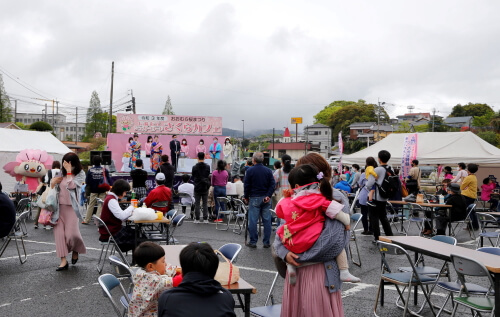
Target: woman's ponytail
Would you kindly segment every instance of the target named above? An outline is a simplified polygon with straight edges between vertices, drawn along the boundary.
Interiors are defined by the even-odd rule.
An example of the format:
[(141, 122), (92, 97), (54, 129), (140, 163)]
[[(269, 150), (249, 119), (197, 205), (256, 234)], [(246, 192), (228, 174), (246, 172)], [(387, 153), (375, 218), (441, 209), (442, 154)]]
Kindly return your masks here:
[(323, 196), (330, 201), (333, 200), (333, 191), (332, 187), (326, 178), (322, 177), (320, 181), (319, 179), (320, 187), (320, 191)]

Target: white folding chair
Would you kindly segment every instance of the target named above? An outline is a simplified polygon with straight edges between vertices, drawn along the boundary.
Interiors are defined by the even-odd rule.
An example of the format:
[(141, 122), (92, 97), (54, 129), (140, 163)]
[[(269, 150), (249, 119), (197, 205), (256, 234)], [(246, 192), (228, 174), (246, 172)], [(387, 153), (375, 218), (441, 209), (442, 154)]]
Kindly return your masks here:
[[(480, 224), (480, 231), (477, 243), (477, 247), (483, 247), (484, 238), (488, 239), (492, 247), (498, 247), (500, 240), (500, 232), (496, 230), (500, 229), (500, 226), (496, 218), (489, 214), (485, 213), (476, 213)], [(495, 231), (489, 231), (486, 229), (495, 229)], [(495, 242), (491, 239), (496, 239), (496, 242)]]
[[(281, 304), (275, 304), (274, 301), (273, 291), (279, 274), (280, 273), (276, 272), (264, 305), (259, 307), (250, 308), (250, 314), (255, 317), (279, 317), (281, 312)], [(271, 305), (267, 304), (271, 301)]]

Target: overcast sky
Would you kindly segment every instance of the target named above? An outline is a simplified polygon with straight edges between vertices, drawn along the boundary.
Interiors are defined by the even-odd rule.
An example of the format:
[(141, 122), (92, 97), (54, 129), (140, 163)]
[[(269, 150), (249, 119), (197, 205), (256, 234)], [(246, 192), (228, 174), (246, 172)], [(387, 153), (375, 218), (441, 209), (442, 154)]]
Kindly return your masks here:
[[(114, 104), (118, 105), (129, 99), (128, 92), (131, 88), (137, 102), (137, 113), (160, 114), (169, 94), (176, 115), (222, 116), (224, 127), (240, 130), (245, 119), (245, 129), (290, 127), (290, 117), (304, 117), (304, 124), (312, 124), (314, 115), (333, 101), (363, 99), (374, 104), (379, 99), (389, 104), (386, 109), (391, 116), (405, 113), (409, 105), (415, 105), (415, 112), (431, 112), (435, 107), (439, 115), (446, 116), (457, 103), (477, 102), (488, 103), (496, 110), (500, 110), (500, 18), (500, 2), (496, 1), (301, 1), (290, 0), (218, 1), (204, 0), (194, 1), (44, 1), (6, 1), (0, 11), (0, 70), (8, 72), (13, 78), (38, 94), (32, 92), (4, 74), (6, 92), (41, 105), (45, 102), (28, 98), (57, 98), (62, 104), (87, 107), (93, 90), (98, 91), (103, 107), (109, 105), (111, 62), (115, 61)], [(41, 113), (42, 107), (19, 101), (19, 112), (36, 111)], [(74, 108), (60, 108), (63, 113), (74, 113)], [(74, 115), (67, 118), (74, 122)]]

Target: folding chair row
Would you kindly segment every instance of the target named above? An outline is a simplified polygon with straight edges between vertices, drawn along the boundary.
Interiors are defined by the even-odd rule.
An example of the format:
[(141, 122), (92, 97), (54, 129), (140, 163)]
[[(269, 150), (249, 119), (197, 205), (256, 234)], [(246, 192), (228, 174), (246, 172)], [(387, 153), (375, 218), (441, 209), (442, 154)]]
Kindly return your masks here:
[(108, 253), (113, 254), (116, 252), (121, 258), (122, 262), (130, 266), (129, 263), (120, 249), (104, 221), (95, 215), (93, 217), (95, 221), (97, 221), (99, 227), (105, 228), (110, 238), (106, 242), (100, 241), (101, 246), (101, 250), (97, 265), (96, 266), (97, 271), (101, 274), (104, 266), (105, 261), (107, 257)]

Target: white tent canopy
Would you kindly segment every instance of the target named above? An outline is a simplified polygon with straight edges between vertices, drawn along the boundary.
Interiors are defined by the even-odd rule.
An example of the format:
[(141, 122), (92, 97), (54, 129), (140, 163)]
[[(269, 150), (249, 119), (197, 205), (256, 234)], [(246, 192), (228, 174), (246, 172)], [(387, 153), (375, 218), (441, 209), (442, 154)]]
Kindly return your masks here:
[(8, 129), (0, 128), (0, 138), (1, 142), (0, 153), (0, 179), (4, 191), (10, 192), (14, 187), (16, 182), (15, 178), (4, 172), (3, 166), (8, 163), (16, 160), (16, 157), (19, 152), (26, 149), (35, 149), (44, 150), (49, 154), (53, 156), (55, 160), (61, 160), (63, 155), (71, 151), (70, 149), (49, 132), (43, 132), (19, 130)]
[[(471, 163), (475, 163), (481, 166), (500, 167), (500, 149), (488, 143), (471, 132), (428, 132), (424, 133), (418, 133), (417, 150), (417, 157), (420, 165), (435, 165), (440, 164), (455, 165), (459, 162)], [(411, 134), (409, 133), (404, 134), (392, 133), (382, 140), (367, 148), (352, 154), (343, 156), (342, 163), (352, 164), (356, 163), (363, 167), (367, 157), (372, 156), (376, 158), (380, 150), (388, 150), (391, 154), (391, 158), (389, 163), (394, 166), (399, 166), (401, 162), (405, 137)]]

